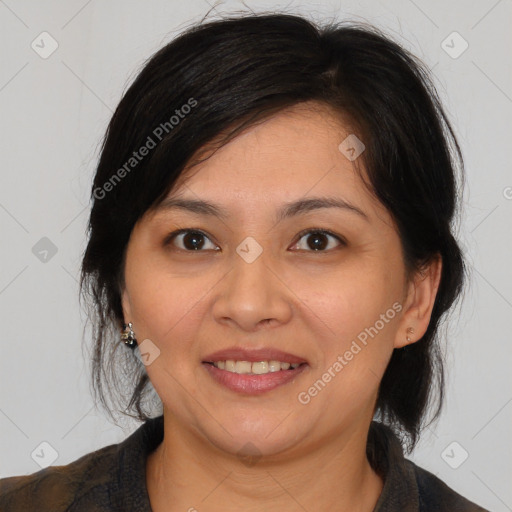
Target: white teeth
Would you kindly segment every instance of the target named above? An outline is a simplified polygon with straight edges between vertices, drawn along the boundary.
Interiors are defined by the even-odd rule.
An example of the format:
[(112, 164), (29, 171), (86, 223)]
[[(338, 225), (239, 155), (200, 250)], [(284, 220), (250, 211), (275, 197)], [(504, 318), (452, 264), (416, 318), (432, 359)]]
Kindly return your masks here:
[(257, 374), (264, 374), (269, 373), (269, 363), (267, 362), (253, 362), (252, 365), (251, 370), (252, 368), (252, 373)]
[(218, 361), (213, 363), (217, 368), (231, 372), (241, 374), (253, 374), (260, 375), (283, 370), (294, 369), (298, 367), (300, 363), (292, 363), (276, 361), (277, 360), (255, 362), (228, 360), (224, 361)]
[(269, 362), (269, 371), (272, 372), (280, 371), (281, 369), (281, 365), (279, 361), (277, 361), (273, 360)]
[(236, 361), (235, 366), (234, 372), (236, 373), (243, 374), (251, 373), (251, 363), (246, 361)]

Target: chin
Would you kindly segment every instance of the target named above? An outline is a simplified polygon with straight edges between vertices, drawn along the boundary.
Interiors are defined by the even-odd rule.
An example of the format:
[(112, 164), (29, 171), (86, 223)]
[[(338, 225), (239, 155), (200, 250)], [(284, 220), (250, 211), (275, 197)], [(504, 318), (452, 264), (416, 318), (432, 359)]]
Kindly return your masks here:
[[(203, 434), (210, 443), (225, 452), (241, 458), (256, 459), (263, 457), (275, 456), (292, 448), (296, 450), (299, 440), (306, 437), (306, 432), (297, 432), (297, 424), (292, 431), (289, 423), (283, 420), (286, 414), (276, 420), (274, 417), (262, 418), (262, 413), (255, 415), (254, 421), (246, 416), (244, 421), (237, 422), (232, 418), (222, 421), (220, 417), (218, 420), (224, 428), (218, 427), (213, 433), (211, 421), (203, 431)], [(304, 428), (303, 422), (300, 428)]]

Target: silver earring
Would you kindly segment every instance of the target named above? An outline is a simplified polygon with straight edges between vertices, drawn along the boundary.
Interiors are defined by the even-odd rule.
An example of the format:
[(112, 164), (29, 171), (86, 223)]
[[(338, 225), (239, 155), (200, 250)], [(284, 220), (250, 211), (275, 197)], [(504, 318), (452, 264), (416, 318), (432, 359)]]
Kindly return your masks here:
[(132, 323), (127, 323), (129, 324), (123, 324), (123, 329), (124, 329), (121, 335), (121, 340), (128, 346), (133, 349), (137, 345), (137, 341), (135, 337), (135, 334), (132, 328)]
[[(407, 332), (408, 334), (412, 334), (414, 333), (414, 329), (411, 327), (410, 326), (407, 330)], [(406, 342), (411, 342), (411, 339), (409, 335), (407, 335), (406, 340), (408, 341)]]

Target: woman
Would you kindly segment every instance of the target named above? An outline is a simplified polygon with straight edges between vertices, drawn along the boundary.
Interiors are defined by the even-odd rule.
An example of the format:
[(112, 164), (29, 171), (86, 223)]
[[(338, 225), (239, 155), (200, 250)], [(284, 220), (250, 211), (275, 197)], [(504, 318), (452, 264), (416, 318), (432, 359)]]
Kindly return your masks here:
[[(215, 511), (220, 510), (483, 511), (430, 473), (404, 458), (403, 446), (410, 453), (425, 425), (439, 415), (443, 396), (443, 374), (437, 334), (440, 321), (460, 294), (464, 272), (463, 257), (450, 229), (457, 203), (457, 164), (462, 168), (461, 152), (424, 65), (374, 27), (347, 23), (320, 27), (297, 15), (243, 15), (192, 27), (151, 57), (124, 96), (108, 127), (93, 185), (89, 240), (82, 265), (82, 291), (95, 307), (94, 389), (108, 411), (119, 407), (145, 423), (121, 444), (104, 447), (69, 464), (0, 480), (1, 510), (60, 510)], [(161, 416), (149, 417), (155, 390), (163, 408)]]

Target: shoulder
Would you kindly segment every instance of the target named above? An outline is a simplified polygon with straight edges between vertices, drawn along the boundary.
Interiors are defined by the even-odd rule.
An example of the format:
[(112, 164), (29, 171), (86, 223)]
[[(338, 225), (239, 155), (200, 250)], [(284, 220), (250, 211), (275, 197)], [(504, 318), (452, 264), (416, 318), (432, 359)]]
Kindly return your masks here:
[(39, 512), (105, 512), (115, 510), (136, 510), (140, 512), (150, 512), (151, 508), (145, 482), (146, 460), (148, 454), (163, 440), (163, 415), (148, 420), (123, 441), (117, 444), (112, 444), (90, 453), (66, 465), (49, 467), (29, 475), (17, 476), (0, 479), (0, 512), (23, 512), (35, 510)]
[(485, 509), (463, 497), (451, 488), (440, 479), (428, 471), (418, 466), (408, 459), (405, 459), (406, 463), (410, 466), (414, 473), (418, 489), (419, 503), (419, 510), (422, 512), (439, 511), (462, 512), (490, 512)]
[(54, 512), (80, 510), (87, 510), (93, 512), (109, 510), (101, 504), (109, 502), (105, 498), (108, 492), (109, 482), (115, 475), (115, 468), (116, 454), (118, 445), (110, 445), (85, 455), (67, 465), (49, 467), (28, 475), (16, 476), (0, 479), (0, 510), (8, 512), (35, 510), (41, 512), (50, 511)]
[(374, 512), (388, 512), (398, 510), (405, 512), (490, 512), (480, 506), (470, 501), (458, 493), (433, 474), (419, 466), (404, 456), (402, 445), (398, 436), (389, 426), (373, 420), (369, 433), (367, 448), (367, 456), (374, 470), (383, 477), (384, 485), (382, 492)]

